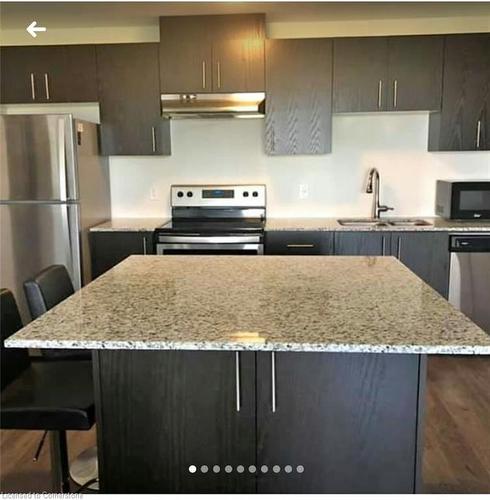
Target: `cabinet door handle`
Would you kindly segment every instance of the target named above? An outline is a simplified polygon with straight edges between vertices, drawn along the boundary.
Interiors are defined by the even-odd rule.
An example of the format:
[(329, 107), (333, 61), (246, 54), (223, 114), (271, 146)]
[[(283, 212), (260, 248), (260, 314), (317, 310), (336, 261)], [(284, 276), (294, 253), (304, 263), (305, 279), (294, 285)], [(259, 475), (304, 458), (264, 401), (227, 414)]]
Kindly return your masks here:
[(156, 152), (156, 136), (155, 129), (154, 125), (151, 129), (152, 135), (152, 151), (155, 152)]
[(241, 397), (240, 376), (240, 354), (237, 350), (237, 352), (235, 352), (235, 365), (236, 387), (236, 411), (240, 413), (241, 407)]
[(382, 88), (383, 84), (382, 80), (379, 80), (378, 87), (378, 109), (381, 109), (382, 105)]
[(32, 101), (36, 99), (35, 88), (35, 77), (33, 73), (30, 73), (31, 92)]
[(147, 255), (147, 242), (146, 237), (143, 237), (143, 255)]
[(221, 70), (220, 61), (217, 61), (217, 86), (219, 90), (221, 87)]
[(397, 92), (398, 84), (396, 78), (393, 83), (393, 107), (396, 108), (397, 106)]
[(402, 245), (401, 238), (399, 235), (397, 245), (397, 259), (400, 260), (401, 260), (401, 249)]
[(271, 401), (271, 408), (273, 413), (277, 412), (276, 411), (276, 379), (275, 358), (275, 352), (271, 352), (271, 390), (272, 394)]
[(481, 120), (479, 120), (477, 121), (476, 138), (476, 148), (479, 149), (480, 147), (481, 128)]
[(205, 89), (206, 87), (206, 63), (203, 59), (202, 64), (202, 88)]
[(384, 235), (382, 237), (382, 256), (385, 256), (386, 255), (385, 248), (386, 239)]
[(50, 100), (49, 83), (49, 78), (47, 73), (45, 73), (44, 76), (45, 87), (46, 99), (49, 100)]
[(313, 244), (287, 244), (287, 248), (314, 248), (315, 245)]

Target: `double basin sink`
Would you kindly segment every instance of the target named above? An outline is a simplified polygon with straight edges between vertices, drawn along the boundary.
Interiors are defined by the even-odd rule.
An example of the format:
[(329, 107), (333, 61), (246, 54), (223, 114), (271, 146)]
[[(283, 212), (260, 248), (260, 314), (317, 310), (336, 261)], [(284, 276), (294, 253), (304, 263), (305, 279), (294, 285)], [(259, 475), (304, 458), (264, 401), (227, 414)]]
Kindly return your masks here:
[(383, 219), (361, 218), (357, 219), (347, 218), (345, 219), (339, 219), (338, 223), (343, 226), (356, 227), (402, 227), (425, 226), (429, 226), (433, 224), (425, 220), (421, 219), (391, 219), (389, 218)]

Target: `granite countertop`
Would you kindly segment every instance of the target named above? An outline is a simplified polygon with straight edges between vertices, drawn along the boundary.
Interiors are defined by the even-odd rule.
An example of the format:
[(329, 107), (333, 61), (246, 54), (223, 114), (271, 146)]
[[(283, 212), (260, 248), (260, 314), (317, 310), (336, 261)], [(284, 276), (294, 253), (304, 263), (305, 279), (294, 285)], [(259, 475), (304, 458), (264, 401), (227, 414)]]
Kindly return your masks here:
[[(459, 231), (490, 232), (490, 221), (447, 221), (438, 217), (419, 217), (431, 223), (426, 226), (388, 226), (375, 227), (343, 226), (338, 223), (336, 218), (319, 218), (268, 218), (266, 222), (265, 231), (272, 231), (385, 231)], [(115, 218), (93, 227), (89, 230), (96, 232), (126, 231), (131, 232), (135, 231), (150, 232), (171, 220), (167, 218)]]
[(393, 257), (277, 256), (132, 256), (8, 339), (4, 345), (11, 347), (117, 349), (255, 350), (467, 354), (490, 354), (490, 337)]
[(90, 231), (95, 232), (119, 232), (117, 231), (126, 232), (151, 232), (162, 225), (166, 223), (171, 219), (168, 218), (114, 218), (90, 228)]
[(459, 231), (490, 232), (490, 221), (450, 221), (437, 217), (405, 217), (409, 219), (421, 219), (430, 223), (430, 225), (420, 226), (368, 226), (364, 227), (356, 226), (343, 226), (339, 224), (337, 218), (319, 218), (268, 218), (266, 222), (266, 231), (373, 231)]

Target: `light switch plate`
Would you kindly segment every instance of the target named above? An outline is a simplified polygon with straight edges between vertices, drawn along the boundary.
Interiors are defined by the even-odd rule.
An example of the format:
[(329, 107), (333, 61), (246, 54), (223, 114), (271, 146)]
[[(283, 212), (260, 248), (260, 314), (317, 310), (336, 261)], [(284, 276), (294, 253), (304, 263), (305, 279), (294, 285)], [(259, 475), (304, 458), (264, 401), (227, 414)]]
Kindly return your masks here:
[(159, 198), (157, 189), (154, 187), (153, 186), (150, 190), (150, 200), (158, 200)]

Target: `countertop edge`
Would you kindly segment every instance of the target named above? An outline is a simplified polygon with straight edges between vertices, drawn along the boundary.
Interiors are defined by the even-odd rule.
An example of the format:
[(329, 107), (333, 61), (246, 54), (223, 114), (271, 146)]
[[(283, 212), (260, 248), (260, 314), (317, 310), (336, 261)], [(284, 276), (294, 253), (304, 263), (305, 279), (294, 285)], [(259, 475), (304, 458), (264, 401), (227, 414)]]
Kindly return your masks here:
[(23, 340), (7, 339), (4, 344), (7, 348), (85, 349), (90, 350), (186, 350), (209, 351), (244, 351), (313, 352), (358, 353), (414, 354), (490, 355), (490, 345), (465, 346), (457, 345), (450, 346), (436, 345), (396, 345), (374, 344), (321, 344), (299, 343), (278, 343), (270, 342), (260, 343), (228, 342), (224, 344), (220, 342), (157, 342), (135, 341), (80, 341), (71, 341)]

